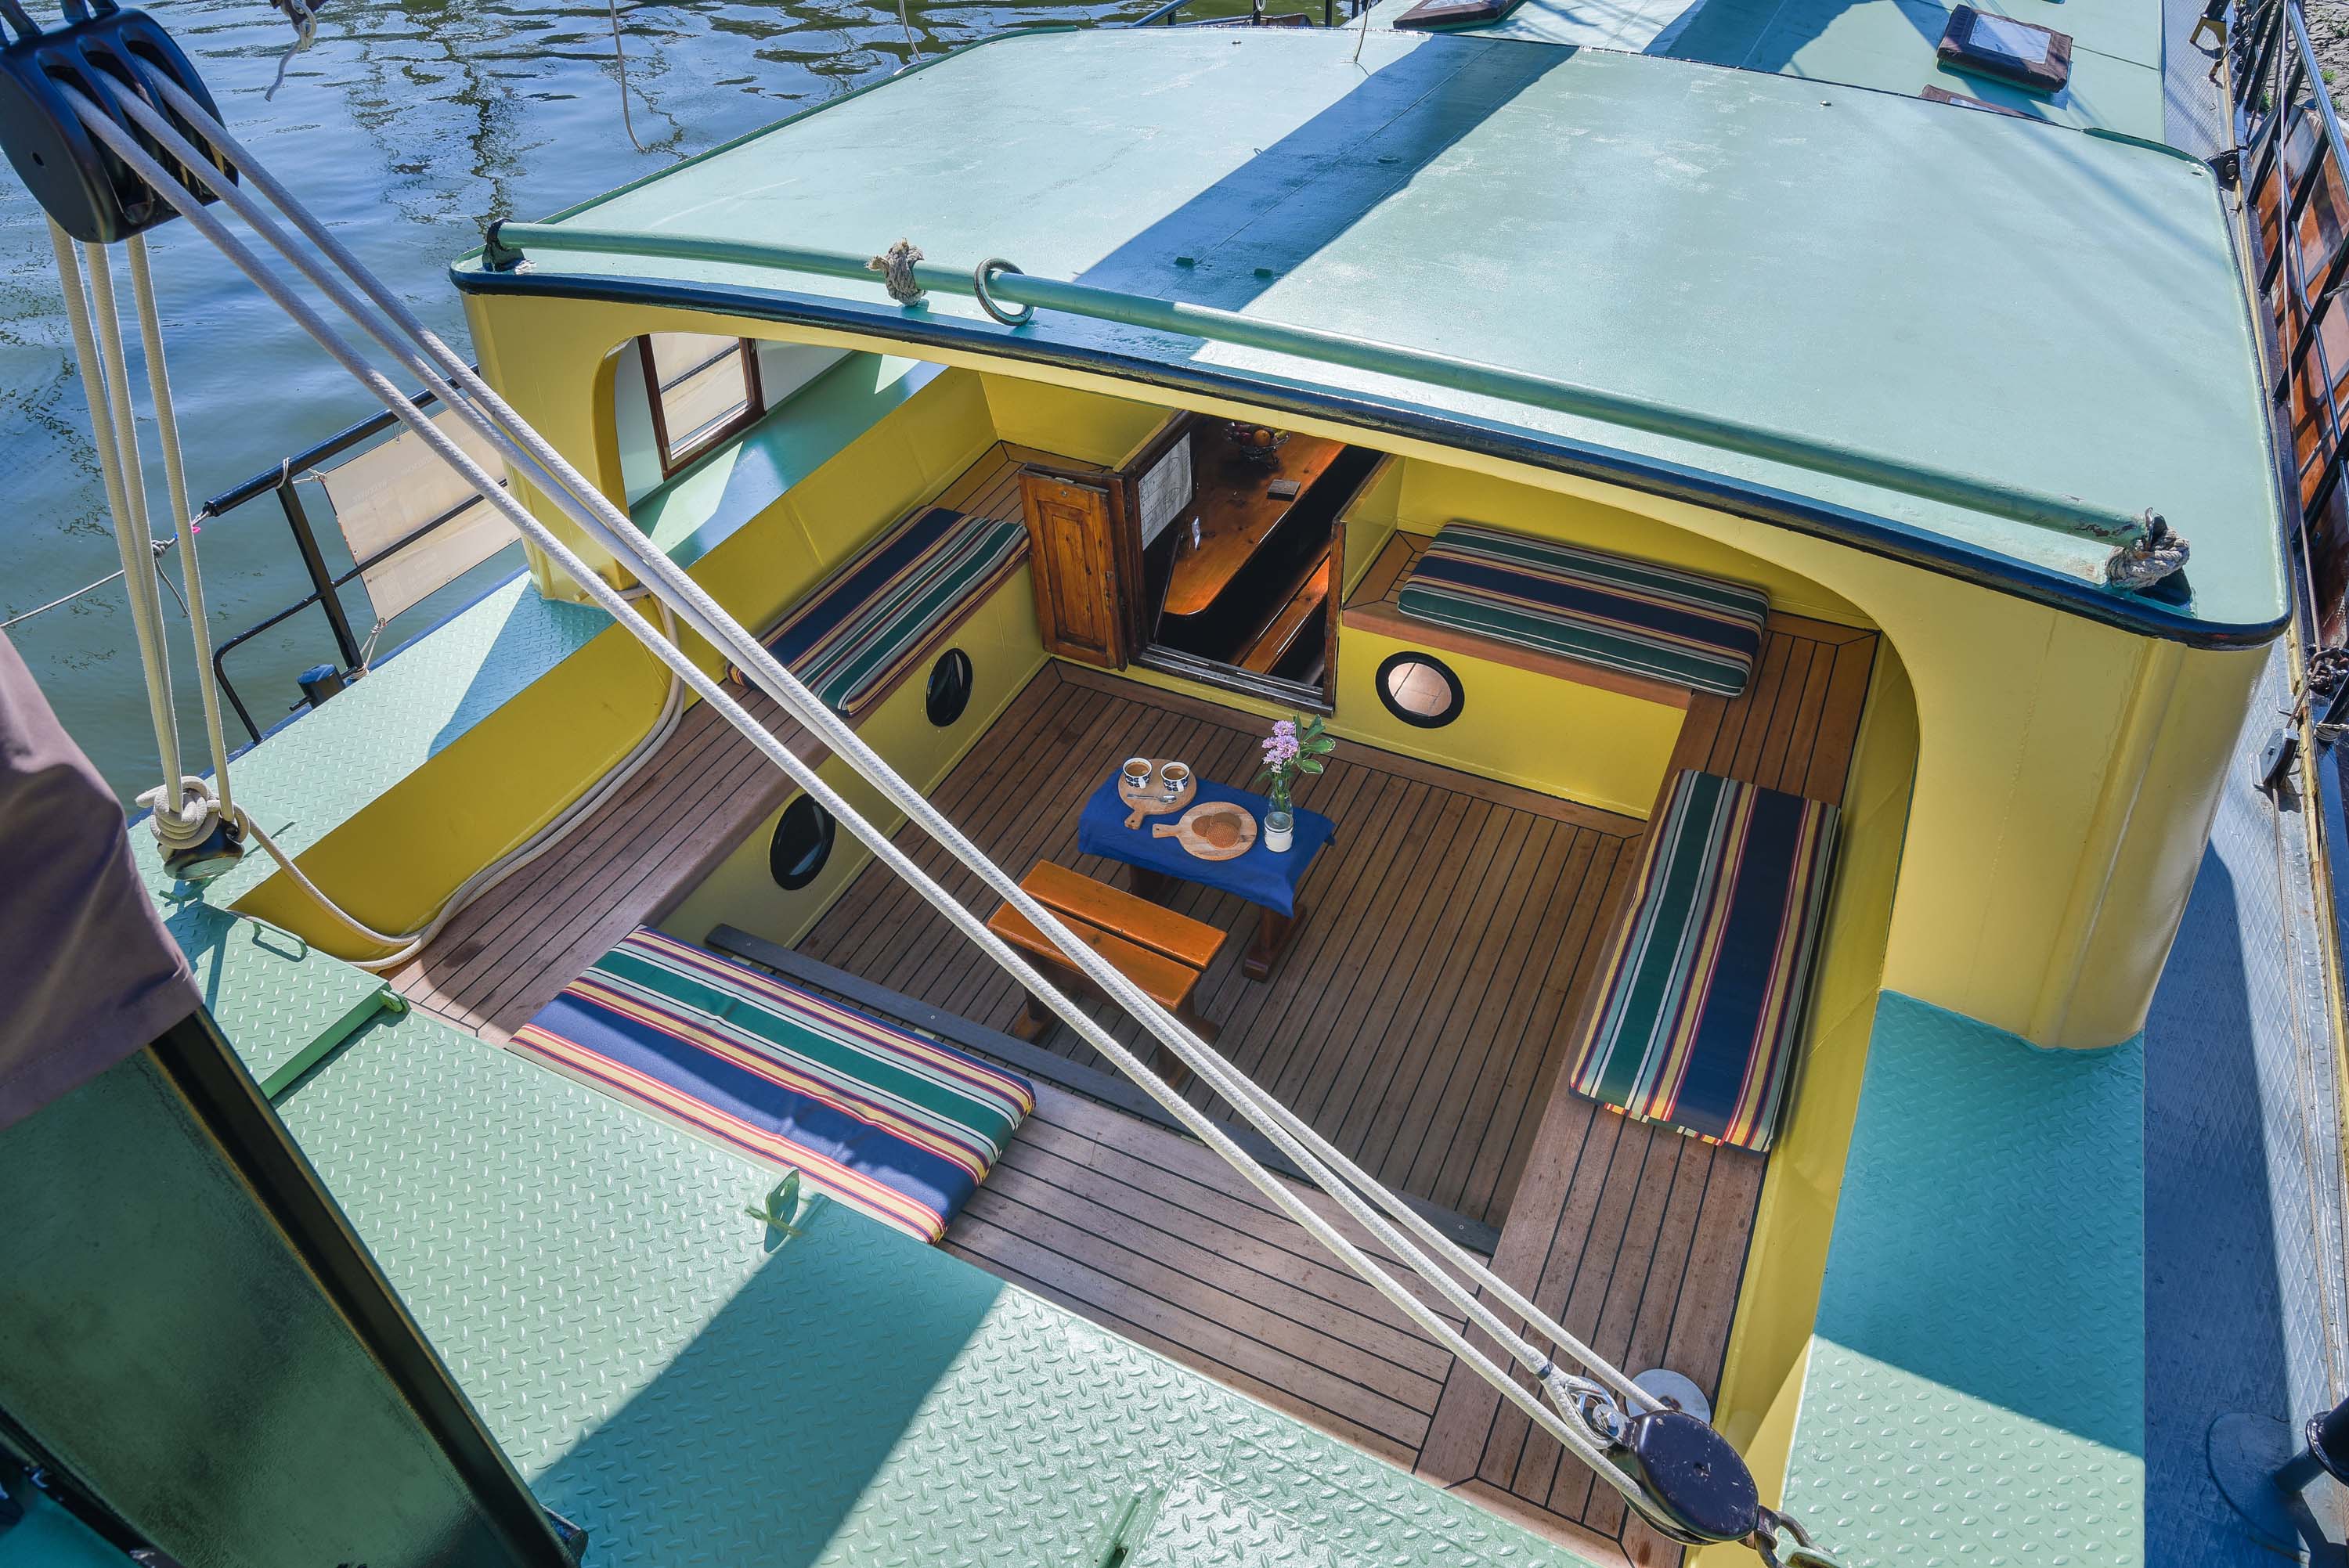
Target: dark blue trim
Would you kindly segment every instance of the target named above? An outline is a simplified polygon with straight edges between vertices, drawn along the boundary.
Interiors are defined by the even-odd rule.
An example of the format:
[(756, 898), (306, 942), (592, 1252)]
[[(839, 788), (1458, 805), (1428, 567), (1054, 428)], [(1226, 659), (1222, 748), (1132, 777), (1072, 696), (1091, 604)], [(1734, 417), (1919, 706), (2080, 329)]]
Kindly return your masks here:
[(1878, 516), (1609, 449), (1341, 393), (1204, 366), (1053, 342), (991, 324), (876, 308), (791, 292), (594, 275), (471, 270), (460, 263), (450, 273), (460, 294), (566, 298), (689, 309), (867, 335), (912, 345), (1061, 366), (1340, 422), (1619, 485), (1821, 538), (2146, 636), (2200, 648), (2250, 647), (2271, 642), (2287, 625), (2288, 613), (2263, 623), (2210, 623), (2063, 573), (2048, 571)]

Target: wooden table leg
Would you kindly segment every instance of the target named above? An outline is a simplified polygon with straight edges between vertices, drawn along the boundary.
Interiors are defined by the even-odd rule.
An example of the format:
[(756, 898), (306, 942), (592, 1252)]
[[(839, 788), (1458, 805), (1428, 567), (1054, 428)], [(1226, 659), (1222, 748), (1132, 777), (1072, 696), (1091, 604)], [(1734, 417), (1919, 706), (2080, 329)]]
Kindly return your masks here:
[(1306, 913), (1302, 906), (1292, 915), (1284, 915), (1268, 909), (1259, 909), (1257, 923), (1243, 959), (1243, 973), (1248, 980), (1263, 981), (1268, 978), (1304, 920)]
[(1022, 1012), (1015, 1021), (1011, 1032), (1019, 1037), (1030, 1043), (1039, 1042), (1059, 1020), (1056, 1015), (1032, 992), (1023, 989), (1024, 1006)]
[(1164, 872), (1133, 864), (1129, 867), (1131, 891), (1137, 896), (1154, 903), (1166, 904), (1173, 891), (1174, 879)]

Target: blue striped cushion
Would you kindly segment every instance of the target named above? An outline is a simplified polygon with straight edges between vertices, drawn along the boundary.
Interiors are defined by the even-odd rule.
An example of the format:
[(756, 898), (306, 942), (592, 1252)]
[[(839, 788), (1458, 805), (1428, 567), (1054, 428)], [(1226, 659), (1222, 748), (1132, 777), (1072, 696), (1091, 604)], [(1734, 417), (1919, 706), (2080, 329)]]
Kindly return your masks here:
[(1405, 615), (1557, 656), (1728, 696), (1743, 693), (1760, 651), (1769, 605), (1767, 594), (1757, 589), (1609, 553), (1458, 522), (1445, 525), (1412, 566), (1397, 595), (1397, 609)]
[(1035, 1103), (1032, 1087), (1015, 1075), (766, 974), (750, 970), (648, 928), (640, 927), (516, 1032), (512, 1047), (631, 1104), (765, 1163), (800, 1171), (803, 1185), (925, 1241), (937, 1241)]
[(792, 611), (765, 640), (765, 645), (830, 707), (851, 718), (895, 685), (924, 651), (933, 634), (962, 608), (1009, 577), (1025, 558), (1029, 539), (1023, 522), (963, 514), (945, 507), (926, 507), (914, 512), (875, 540)]
[(1596, 1005), (1568, 1080), (1576, 1091), (1633, 1115), (1757, 1151), (1770, 1148), (1782, 1112), (1826, 898), (1837, 807), (1702, 772), (1682, 770), (1673, 778), (1664, 807), (1650, 823), (1638, 879), (1599, 985)]

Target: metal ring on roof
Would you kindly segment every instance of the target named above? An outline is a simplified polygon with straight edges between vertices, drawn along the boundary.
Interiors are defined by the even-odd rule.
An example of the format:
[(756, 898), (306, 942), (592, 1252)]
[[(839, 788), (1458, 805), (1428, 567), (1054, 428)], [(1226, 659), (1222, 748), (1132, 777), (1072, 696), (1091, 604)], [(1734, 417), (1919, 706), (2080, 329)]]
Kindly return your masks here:
[(1000, 257), (990, 257), (979, 263), (973, 274), (974, 295), (983, 310), (999, 323), (1016, 327), (1026, 324), (1033, 315), (1033, 305), (1021, 305), (1014, 315), (997, 303), (989, 287), (996, 276), (1002, 273), (1020, 274), (1023, 270)]

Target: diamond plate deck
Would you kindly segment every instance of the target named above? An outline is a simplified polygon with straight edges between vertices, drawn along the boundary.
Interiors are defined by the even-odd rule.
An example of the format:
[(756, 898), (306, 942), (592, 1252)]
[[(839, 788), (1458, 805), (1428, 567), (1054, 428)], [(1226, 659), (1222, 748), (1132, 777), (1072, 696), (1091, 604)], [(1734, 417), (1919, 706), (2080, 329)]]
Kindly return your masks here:
[[(232, 762), (231, 772), (237, 800), (288, 852), (299, 856), (611, 624), (600, 609), (547, 601), (519, 574), (441, 624), (387, 656), (332, 700), (275, 731)], [(225, 909), (275, 872), (274, 861), (256, 851), (206, 889), (205, 901)], [(170, 889), (150, 834), (141, 827), (131, 832), (136, 860), (159, 894)]]
[(1993, 1027), (1888, 991), (1879, 1003), (1790, 1458), (1785, 1504), (1851, 1565), (2081, 1564), (2081, 1568), (2127, 1568), (2144, 1562), (2143, 1049), (2137, 1041), (2100, 1052), (2039, 1051)]
[[(1279, 1539), (1309, 1539), (1370, 1568), (1566, 1564), (1582, 1560), (975, 1269), (832, 1204), (808, 1212), (800, 1236), (766, 1252), (766, 1228), (742, 1212), (772, 1184), (770, 1174), (418, 1013), (375, 1021), (286, 1097), (285, 1118), (485, 1418), (545, 1503), (591, 1529), (596, 1568), (629, 1564), (1097, 1564), (1117, 1534), (1188, 1478), (1205, 1481)], [(1262, 1559), (1217, 1554), (1185, 1563), (1237, 1564)]]
[(274, 1098), (379, 1009), (398, 1004), (387, 982), (312, 947), (299, 936), (199, 902), (162, 905), (167, 926), (191, 963), (207, 1008), (265, 1095)]

